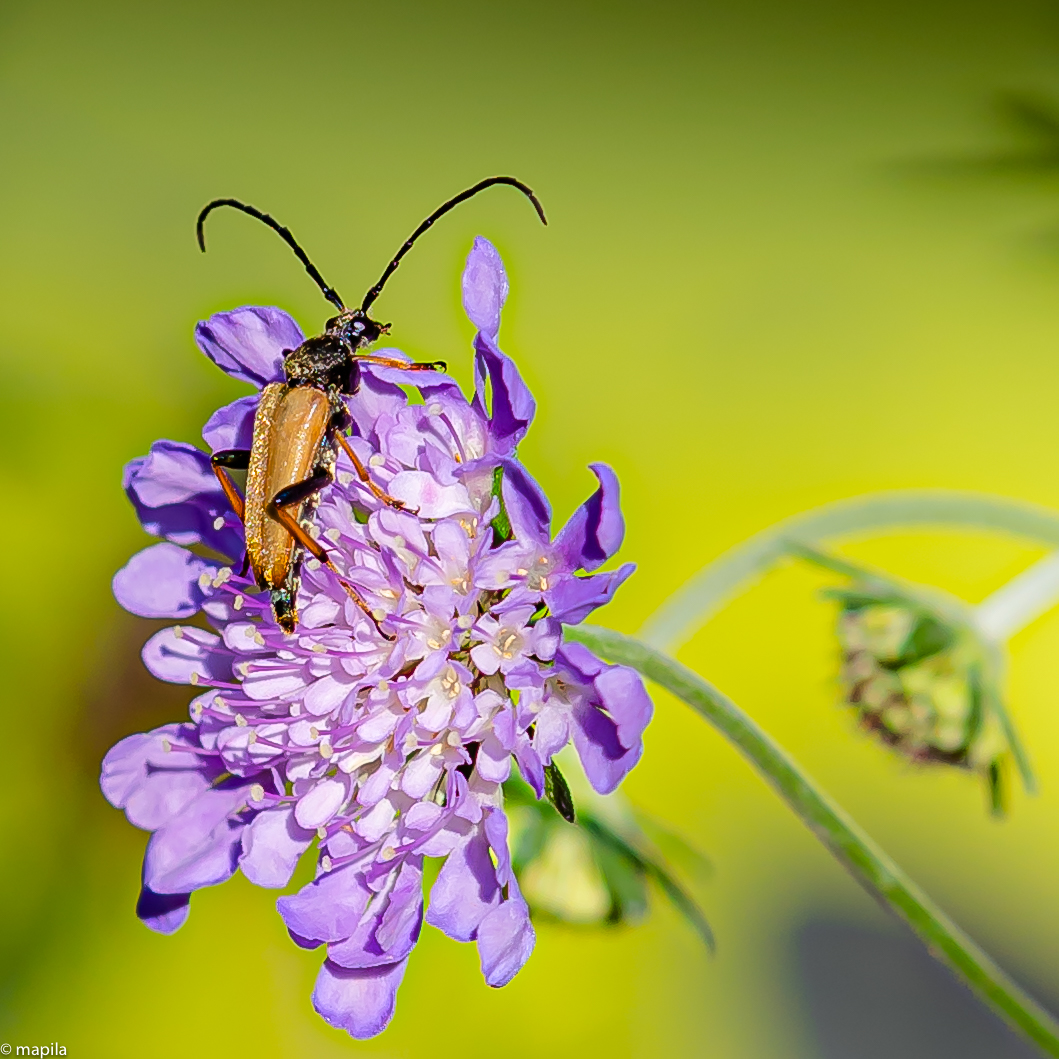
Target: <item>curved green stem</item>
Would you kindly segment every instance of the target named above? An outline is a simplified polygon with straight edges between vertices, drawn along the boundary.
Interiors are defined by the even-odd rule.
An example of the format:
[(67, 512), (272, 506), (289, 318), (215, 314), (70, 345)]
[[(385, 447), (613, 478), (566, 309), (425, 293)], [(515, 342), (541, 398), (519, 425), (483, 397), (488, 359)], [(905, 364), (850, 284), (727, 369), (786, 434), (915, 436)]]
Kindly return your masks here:
[(698, 572), (649, 617), (640, 632), (641, 639), (659, 649), (673, 649), (689, 637), (746, 583), (760, 576), (787, 553), (787, 541), (794, 538), (810, 545), (829, 537), (869, 530), (903, 527), (948, 525), (1005, 531), (1059, 547), (1059, 514), (1049, 509), (1001, 497), (958, 492), (925, 490), (874, 494), (836, 502), (790, 517), (764, 530), (721, 555)]
[(1013, 981), (923, 893), (797, 765), (757, 724), (729, 699), (688, 668), (636, 639), (595, 626), (566, 627), (565, 634), (614, 662), (629, 665), (685, 702), (723, 734), (753, 765), (817, 837), (866, 890), (896, 912), (922, 940), (932, 954), (944, 960), (985, 1002), (1051, 1056), (1059, 1057), (1059, 1023)]

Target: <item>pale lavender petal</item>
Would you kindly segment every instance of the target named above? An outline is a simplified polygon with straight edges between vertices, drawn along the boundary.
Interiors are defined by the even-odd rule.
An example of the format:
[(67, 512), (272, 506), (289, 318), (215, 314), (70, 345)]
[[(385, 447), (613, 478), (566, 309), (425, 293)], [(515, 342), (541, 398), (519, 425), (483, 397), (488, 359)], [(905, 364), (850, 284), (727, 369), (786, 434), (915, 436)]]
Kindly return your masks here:
[(347, 969), (325, 960), (318, 975), (312, 998), (315, 1010), (333, 1027), (345, 1030), (354, 1038), (367, 1039), (377, 1035), (387, 1026), (394, 1014), (397, 992), (407, 964), (406, 959), (393, 964), (369, 968)]
[(230, 656), (226, 651), (219, 651), (220, 637), (194, 626), (164, 628), (148, 640), (142, 651), (143, 662), (155, 677), (166, 682), (183, 684), (231, 679)]
[(356, 930), (371, 894), (362, 877), (351, 865), (321, 875), (294, 895), (277, 899), (277, 908), (289, 931), (303, 938), (329, 942), (339, 942), (351, 936)]
[(461, 282), (463, 306), (468, 316), (478, 329), (495, 342), (499, 328), (501, 310), (509, 292), (509, 284), (499, 253), (485, 237), (477, 236), (474, 241), (466, 263)]
[(206, 597), (199, 583), (200, 576), (208, 570), (215, 574), (216, 567), (183, 548), (169, 542), (162, 542), (137, 553), (113, 578), (112, 589), (117, 602), (126, 610), (139, 616), (153, 618), (185, 618), (197, 613)]
[(426, 920), (457, 941), (469, 941), (474, 939), (478, 926), (487, 912), (499, 902), (500, 894), (495, 871), (489, 852), (489, 844), (483, 834), (477, 832), (449, 855), (432, 887)]
[(247, 786), (240, 781), (241, 786), (229, 787), (222, 786), (206, 790), (185, 807), (173, 821), (154, 833), (148, 845), (144, 861), (144, 884), (156, 893), (185, 893), (224, 881), (234, 873), (240, 848), (241, 831), (245, 825), (233, 814), (247, 801)]
[(242, 854), (239, 864), (240, 869), (250, 881), (262, 887), (279, 888), (288, 884), (299, 859), (311, 843), (316, 832), (299, 827), (293, 817), (293, 807), (286, 805), (260, 812), (243, 832), (241, 838)]
[(226, 312), (217, 313), (196, 326), (195, 339), (202, 352), (232, 377), (259, 387), (283, 379), (283, 352), (297, 348), (305, 339), (301, 329), (289, 314), (277, 308), (249, 306)]
[(530, 921), (528, 908), (521, 896), (513, 896), (487, 914), (479, 924), (477, 940), (482, 972), (488, 985), (498, 987), (506, 985), (522, 967), (531, 955), (535, 944), (535, 933)]

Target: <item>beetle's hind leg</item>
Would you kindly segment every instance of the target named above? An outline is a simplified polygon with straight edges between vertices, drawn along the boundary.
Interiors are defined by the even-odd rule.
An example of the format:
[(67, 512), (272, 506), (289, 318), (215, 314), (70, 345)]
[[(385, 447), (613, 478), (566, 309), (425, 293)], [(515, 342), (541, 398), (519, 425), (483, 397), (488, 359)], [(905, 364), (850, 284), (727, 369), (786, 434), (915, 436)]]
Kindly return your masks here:
[(336, 432), (335, 436), (337, 441), (352, 463), (355, 471), (361, 483), (365, 485), (379, 501), (397, 510), (407, 511), (414, 515), (418, 512), (418, 508), (411, 508), (402, 501), (389, 495), (372, 480), (367, 469), (355, 453), (345, 436), (340, 432)]
[(333, 473), (329, 470), (319, 467), (311, 477), (280, 490), (266, 508), (266, 513), (288, 531), (297, 543), (333, 572), (346, 592), (354, 602), (369, 618), (383, 637), (391, 641), (395, 638), (382, 630), (379, 620), (357, 589), (347, 582), (335, 566), (325, 548), (309, 534), (288, 508), (298, 505), (333, 482)]

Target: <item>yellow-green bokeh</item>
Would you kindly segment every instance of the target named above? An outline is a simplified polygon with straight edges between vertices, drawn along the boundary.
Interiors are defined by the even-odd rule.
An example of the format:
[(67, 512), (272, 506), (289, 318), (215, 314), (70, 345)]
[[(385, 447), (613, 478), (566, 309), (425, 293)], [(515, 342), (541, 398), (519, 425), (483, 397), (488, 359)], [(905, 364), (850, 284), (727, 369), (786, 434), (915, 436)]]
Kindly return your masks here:
[[(196, 896), (188, 925), (172, 939), (149, 934), (132, 916), (143, 839), (95, 790), (97, 762), (113, 739), (180, 714), (182, 696), (142, 677), (135, 653), (150, 627), (122, 614), (109, 596), (109, 576), (145, 540), (119, 488), (121, 466), (160, 436), (192, 441), (208, 412), (240, 391), (193, 349), (194, 320), (243, 302), (281, 304), (316, 329), (327, 315), (317, 292), (274, 236), (240, 216), (216, 216), (206, 257), (193, 244), (192, 218), (208, 198), (235, 194), (281, 217), (350, 301), (369, 285), (408, 230), (442, 198), (490, 173), (513, 172), (538, 190), (550, 214), (544, 230), (518, 196), (498, 190), (445, 219), (400, 269), (377, 308), (408, 352), (447, 359), (466, 382), (472, 329), (459, 309), (458, 270), (475, 233), (489, 236), (505, 255), (513, 286), (501, 336), (536, 392), (540, 414), (521, 452), (564, 518), (594, 485), (585, 464), (606, 459), (622, 477), (628, 530), (623, 556), (641, 567), (601, 620), (630, 632), (700, 565), (770, 522), (830, 500), (873, 490), (923, 486), (986, 490), (1059, 508), (1059, 250), (1059, 178), (969, 161), (1023, 142), (992, 111), (999, 93), (1016, 89), (1059, 99), (1059, 11), (1045, 3), (711, 1), (707, 3), (75, 3), (12, 1), (0, 7), (0, 481), (3, 499), (4, 798), (0, 798), (0, 1039), (62, 1043), (78, 1056), (647, 1056), (769, 1057), (815, 1055), (790, 951), (793, 925), (814, 914), (879, 924), (879, 913), (731, 749), (664, 695), (627, 793), (707, 851), (717, 870), (701, 894), (720, 941), (714, 960), (660, 903), (644, 927), (597, 933), (542, 924), (531, 964), (501, 992), (482, 985), (474, 952), (427, 930), (407, 974), (394, 1024), (379, 1040), (358, 1045), (314, 1017), (308, 999), (319, 956), (292, 947), (266, 893), (237, 880)], [(1006, 822), (987, 819), (981, 790), (969, 776), (910, 769), (858, 735), (836, 705), (833, 615), (817, 597), (818, 573), (780, 570), (714, 621), (681, 654), (758, 718), (958, 920), (1020, 976), (1059, 996), (1059, 615), (1044, 618), (1014, 641), (1010, 700), (1043, 780), (1039, 798), (1016, 797)], [(924, 534), (850, 544), (848, 553), (978, 600), (1040, 553), (1025, 543), (971, 535)]]

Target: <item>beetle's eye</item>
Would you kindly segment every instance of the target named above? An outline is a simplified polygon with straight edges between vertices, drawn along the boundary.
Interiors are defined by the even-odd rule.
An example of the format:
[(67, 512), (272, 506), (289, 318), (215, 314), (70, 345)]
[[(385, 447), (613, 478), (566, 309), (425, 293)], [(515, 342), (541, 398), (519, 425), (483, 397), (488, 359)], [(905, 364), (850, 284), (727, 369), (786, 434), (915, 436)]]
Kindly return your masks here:
[(356, 321), (353, 325), (353, 330), (357, 333), (361, 333), (364, 329), (364, 325), (361, 321)]

